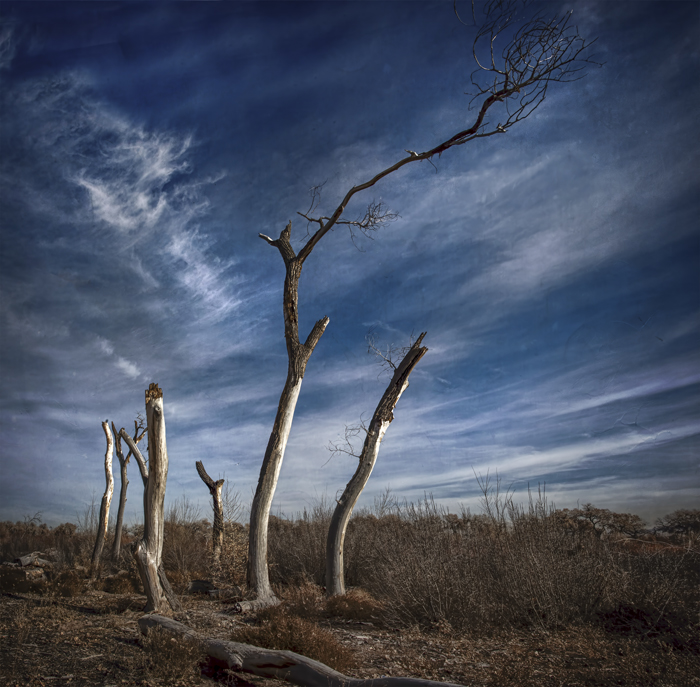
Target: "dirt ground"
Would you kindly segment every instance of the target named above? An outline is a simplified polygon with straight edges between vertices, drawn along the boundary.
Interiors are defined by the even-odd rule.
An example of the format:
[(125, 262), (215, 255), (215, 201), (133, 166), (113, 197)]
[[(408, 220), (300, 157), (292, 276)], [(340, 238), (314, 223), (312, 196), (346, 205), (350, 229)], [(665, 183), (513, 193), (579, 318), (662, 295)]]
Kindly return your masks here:
[[(414, 629), (394, 629), (356, 620), (324, 617), (316, 621), (356, 654), (358, 667), (352, 676), (368, 678), (387, 676), (419, 677), (471, 686), (484, 685), (537, 685), (563, 687), (590, 685), (629, 685), (669, 687), (700, 686), (700, 657), (697, 653), (677, 650), (657, 639), (612, 635), (602, 627), (578, 627), (551, 633), (516, 631), (489, 636), (458, 637), (447, 627), (428, 632)], [(256, 685), (270, 687), (287, 683), (222, 670), (208, 662), (194, 660), (179, 673), (153, 660), (153, 650), (139, 632), (137, 622), (146, 601), (144, 596), (91, 591), (81, 596), (66, 598), (4, 592), (0, 597), (0, 683), (4, 685), (97, 685), (116, 687), (122, 685)], [(237, 626), (256, 623), (255, 615), (232, 615), (230, 604), (200, 597), (183, 596), (185, 613), (173, 616), (207, 636), (230, 639)]]

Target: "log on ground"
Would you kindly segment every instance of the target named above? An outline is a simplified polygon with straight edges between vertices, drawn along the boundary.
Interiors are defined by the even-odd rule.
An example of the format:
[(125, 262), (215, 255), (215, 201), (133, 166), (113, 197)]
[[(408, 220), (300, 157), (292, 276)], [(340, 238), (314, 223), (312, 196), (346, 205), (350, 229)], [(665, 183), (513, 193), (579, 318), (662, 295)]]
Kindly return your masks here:
[(155, 614), (149, 614), (140, 618), (138, 622), (141, 632), (146, 635), (150, 628), (159, 627), (174, 636), (200, 645), (208, 656), (222, 663), (231, 670), (245, 672), (261, 677), (281, 679), (305, 687), (463, 687), (452, 683), (439, 682), (414, 678), (386, 677), (371, 679), (355, 679), (340, 673), (321, 663), (290, 651), (266, 649), (243, 643), (208, 638), (200, 635), (188, 626), (166, 617)]

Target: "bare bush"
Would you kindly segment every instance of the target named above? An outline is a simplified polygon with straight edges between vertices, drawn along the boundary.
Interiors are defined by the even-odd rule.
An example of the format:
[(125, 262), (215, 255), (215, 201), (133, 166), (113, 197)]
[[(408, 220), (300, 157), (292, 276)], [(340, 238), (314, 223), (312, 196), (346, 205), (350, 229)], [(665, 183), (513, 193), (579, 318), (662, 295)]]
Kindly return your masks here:
[[(286, 584), (303, 580), (310, 580), (319, 585), (325, 584), (325, 562), (326, 540), (333, 509), (326, 498), (322, 497), (311, 506), (310, 510), (306, 509), (292, 521), (278, 516), (270, 516), (268, 536), (268, 555), (270, 563), (270, 576), (273, 583)], [(294, 546), (289, 545), (290, 540), (294, 540)]]
[[(370, 593), (381, 605), (381, 617), (398, 625), (449, 626), (462, 631), (495, 631), (510, 627), (536, 627), (548, 631), (584, 621), (624, 624), (624, 615), (643, 615), (648, 636), (660, 631), (673, 634), (683, 646), (692, 647), (691, 634), (696, 630), (700, 601), (700, 570), (698, 554), (691, 549), (671, 546), (659, 541), (642, 541), (614, 531), (603, 537), (591, 526), (575, 526), (548, 502), (544, 492), (530, 493), (526, 505), (515, 504), (512, 493), (487, 480), (482, 480), (482, 514), (475, 515), (464, 509), (459, 516), (446, 511), (428, 497), (416, 505), (385, 498), (372, 510), (362, 510), (350, 520), (346, 542), (346, 578), (349, 584)], [(321, 534), (327, 525), (327, 514), (321, 509), (293, 521), (274, 519), (270, 539), (274, 552), (276, 582), (291, 585), (306, 577), (319, 583), (322, 554)], [(340, 596), (336, 606), (326, 606), (330, 613), (342, 615), (354, 602)], [(626, 514), (612, 514), (612, 522), (630, 522)]]
[(289, 650), (320, 662), (342, 673), (349, 672), (357, 666), (353, 653), (336, 639), (332, 632), (311, 621), (292, 614), (286, 604), (265, 609), (259, 613), (260, 624), (256, 626), (247, 626), (238, 628), (232, 637), (234, 641), (247, 643), (270, 649)]
[(79, 531), (76, 525), (72, 523), (63, 523), (51, 529), (46, 523), (41, 523), (36, 516), (32, 518), (28, 518), (23, 522), (0, 522), (0, 560), (10, 561), (34, 551), (51, 552), (51, 560), (59, 567), (73, 567), (77, 565), (88, 565), (94, 539), (92, 534)]
[(171, 504), (166, 513), (164, 528), (165, 534), (162, 557), (164, 567), (171, 582), (177, 586), (185, 587), (191, 579), (207, 577), (210, 571), (211, 552), (211, 524), (206, 520), (200, 518), (200, 509), (191, 502), (185, 494)]
[(330, 615), (347, 619), (368, 622), (376, 622), (381, 620), (384, 610), (384, 605), (367, 592), (361, 589), (350, 589), (343, 595), (338, 595), (328, 598), (325, 604), (325, 609)]

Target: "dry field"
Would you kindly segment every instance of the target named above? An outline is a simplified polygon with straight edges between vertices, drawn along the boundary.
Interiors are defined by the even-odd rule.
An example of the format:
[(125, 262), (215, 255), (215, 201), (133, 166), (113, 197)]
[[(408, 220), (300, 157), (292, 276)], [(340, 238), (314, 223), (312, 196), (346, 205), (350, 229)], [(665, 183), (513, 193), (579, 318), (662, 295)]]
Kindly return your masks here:
[[(329, 512), (323, 505), (292, 520), (272, 519), (270, 531), (270, 564), (281, 606), (242, 616), (232, 612), (245, 567), (245, 527), (230, 524), (223, 570), (208, 569), (209, 528), (201, 520), (170, 513), (163, 561), (185, 610), (172, 616), (207, 636), (296, 651), (355, 677), (405, 676), (469, 685), (528, 686), (638, 685), (645, 687), (700, 686), (699, 555), (691, 540), (604, 536), (585, 527), (573, 532), (555, 513), (510, 512), (507, 527), (499, 528), (497, 518), (449, 517), (429, 503), (357, 515), (347, 536), (349, 595), (325, 601), (322, 588), (323, 538)], [(120, 561), (106, 565), (91, 579), (86, 566), (93, 542), (89, 529), (66, 525), (51, 529), (33, 522), (0, 524), (0, 554), (6, 562), (39, 550), (49, 563), (0, 566), (0, 685), (271, 685), (283, 683), (221, 669), (194, 648), (156, 632), (142, 637), (137, 626), (145, 601), (128, 556), (128, 532)], [(218, 588), (232, 590), (225, 598), (186, 592), (192, 579), (212, 579)]]

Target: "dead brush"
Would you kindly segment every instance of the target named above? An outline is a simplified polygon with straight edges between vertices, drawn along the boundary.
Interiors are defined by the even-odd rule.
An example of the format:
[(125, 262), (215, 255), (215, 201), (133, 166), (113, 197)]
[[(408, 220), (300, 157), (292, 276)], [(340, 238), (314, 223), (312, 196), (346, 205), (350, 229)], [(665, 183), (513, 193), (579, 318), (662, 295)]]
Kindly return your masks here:
[(367, 622), (377, 622), (381, 620), (384, 608), (383, 604), (367, 592), (361, 589), (352, 589), (343, 595), (334, 596), (326, 600), (325, 605), (326, 612), (335, 617), (341, 617), (346, 619)]
[(299, 583), (286, 588), (280, 595), (289, 614), (300, 618), (309, 619), (316, 619), (322, 614), (323, 608), (323, 594), (322, 589), (307, 578), (302, 578)]
[(174, 637), (160, 628), (156, 627), (149, 630), (147, 635), (141, 640), (144, 649), (143, 660), (143, 668), (149, 680), (159, 680), (168, 685), (189, 685), (198, 683), (201, 678), (200, 664), (206, 660), (206, 656), (200, 645)]
[(60, 597), (71, 598), (79, 596), (83, 594), (87, 586), (87, 581), (84, 575), (77, 571), (72, 569), (68, 569), (58, 573), (51, 582), (49, 591)]
[(258, 616), (260, 625), (237, 628), (231, 640), (270, 649), (292, 651), (325, 664), (342, 673), (346, 673), (354, 669), (357, 664), (353, 652), (341, 644), (330, 631), (309, 620), (292, 615), (283, 604), (260, 612)]

